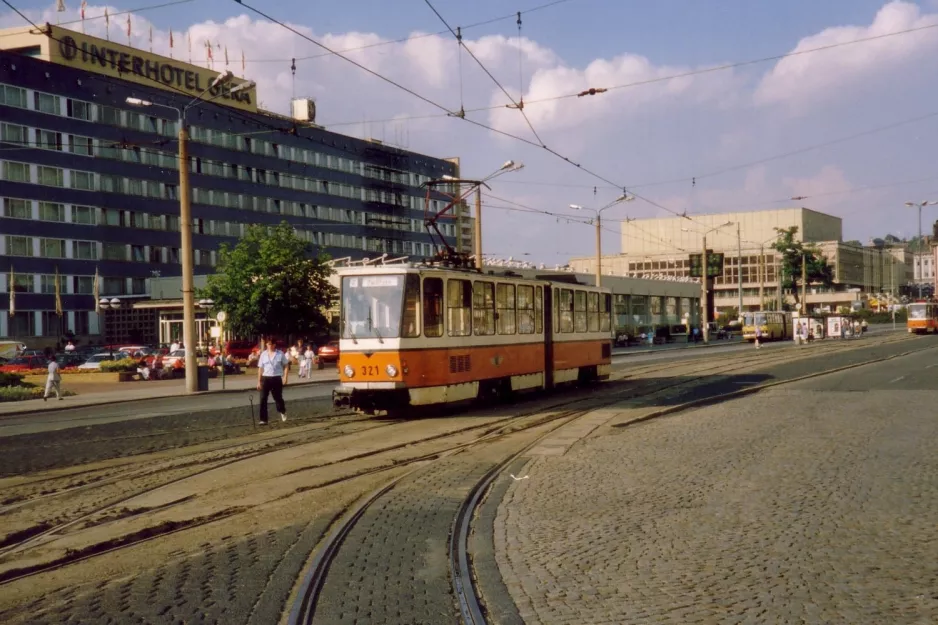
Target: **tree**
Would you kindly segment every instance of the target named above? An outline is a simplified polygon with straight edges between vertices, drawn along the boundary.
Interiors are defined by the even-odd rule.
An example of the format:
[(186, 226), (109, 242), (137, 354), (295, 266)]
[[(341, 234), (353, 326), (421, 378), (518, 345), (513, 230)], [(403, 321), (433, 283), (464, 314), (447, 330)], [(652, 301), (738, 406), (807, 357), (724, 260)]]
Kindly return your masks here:
[(798, 225), (787, 228), (775, 228), (778, 238), (772, 247), (782, 255), (782, 273), (783, 277), (782, 286), (792, 290), (796, 304), (800, 306), (800, 282), (802, 274), (802, 266), (803, 258), (806, 265), (806, 276), (808, 283), (814, 283), (829, 287), (833, 284), (833, 268), (829, 265), (827, 260), (816, 247), (804, 244), (794, 238), (798, 231)]
[(235, 336), (248, 337), (270, 334), (281, 336), (322, 334), (329, 326), (324, 313), (336, 299), (338, 290), (327, 281), (333, 270), (326, 262), (329, 257), (321, 252), (315, 253), (311, 245), (299, 237), (292, 226), (285, 222), (275, 227), (253, 225), (247, 229), (244, 236), (233, 248), (226, 243), (220, 247), (217, 273), (209, 276), (206, 288), (199, 291), (198, 297), (213, 299), (216, 308), (228, 313), (226, 324)]

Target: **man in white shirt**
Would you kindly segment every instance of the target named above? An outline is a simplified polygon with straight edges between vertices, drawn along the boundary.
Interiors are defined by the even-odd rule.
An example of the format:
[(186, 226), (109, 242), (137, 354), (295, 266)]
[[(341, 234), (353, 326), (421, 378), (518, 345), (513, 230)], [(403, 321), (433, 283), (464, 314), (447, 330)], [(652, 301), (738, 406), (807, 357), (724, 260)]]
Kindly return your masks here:
[(75, 350), (75, 345), (71, 342), (73, 341), (68, 341), (67, 345), (64, 348), (66, 352), (74, 352)]
[(170, 353), (177, 351), (180, 347), (179, 343), (175, 341), (171, 344), (170, 349)]
[(57, 399), (62, 400), (60, 387), (61, 381), (59, 366), (53, 357), (49, 357), (48, 374), (43, 398), (46, 402), (50, 394), (50, 391), (54, 389)]
[(290, 358), (277, 348), (272, 338), (268, 337), (264, 340), (266, 348), (260, 353), (258, 361), (258, 381), (257, 390), (261, 391), (259, 425), (268, 425), (268, 410), (267, 405), (269, 394), (273, 395), (275, 404), (282, 421), (286, 421), (286, 411), (282, 393), (283, 386), (287, 384), (290, 365)]

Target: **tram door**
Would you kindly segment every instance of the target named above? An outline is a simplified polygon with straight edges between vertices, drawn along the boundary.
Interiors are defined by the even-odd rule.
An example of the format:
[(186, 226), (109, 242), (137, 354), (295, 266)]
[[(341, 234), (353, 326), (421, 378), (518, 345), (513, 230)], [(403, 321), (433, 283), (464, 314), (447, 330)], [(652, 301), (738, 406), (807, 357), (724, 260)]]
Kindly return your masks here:
[(544, 382), (546, 390), (554, 388), (553, 368), (553, 363), (554, 359), (553, 354), (554, 308), (553, 301), (554, 291), (549, 284), (543, 288), (544, 296), (542, 304), (544, 311), (544, 322), (543, 324), (545, 353), (544, 374)]

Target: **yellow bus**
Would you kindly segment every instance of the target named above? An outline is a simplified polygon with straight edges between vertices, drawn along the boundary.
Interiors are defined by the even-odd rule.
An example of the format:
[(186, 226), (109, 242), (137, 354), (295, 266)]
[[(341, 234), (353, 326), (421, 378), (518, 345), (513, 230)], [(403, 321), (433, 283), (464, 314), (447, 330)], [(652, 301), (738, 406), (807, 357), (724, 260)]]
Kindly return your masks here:
[(747, 312), (743, 314), (743, 338), (750, 342), (756, 340), (756, 326), (761, 328), (761, 340), (765, 341), (772, 340), (782, 340), (791, 338), (792, 317), (790, 312), (761, 311), (763, 312)]

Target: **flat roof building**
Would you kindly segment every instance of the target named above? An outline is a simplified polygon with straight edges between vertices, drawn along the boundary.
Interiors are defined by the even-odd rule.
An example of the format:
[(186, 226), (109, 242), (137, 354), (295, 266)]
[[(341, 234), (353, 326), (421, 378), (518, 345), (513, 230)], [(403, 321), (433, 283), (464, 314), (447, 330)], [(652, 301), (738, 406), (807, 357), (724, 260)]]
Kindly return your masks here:
[[(315, 125), (311, 102), (294, 102), (294, 118), (258, 109), (256, 88), (232, 89), (246, 81), (240, 78), (212, 87), (219, 72), (46, 24), (40, 31), (30, 28), (0, 30), (0, 305), (14, 313), (0, 315), (0, 337), (44, 337), (51, 344), (70, 331), (81, 338), (101, 334), (100, 316), (95, 311), (95, 275), (99, 276), (98, 296), (140, 298), (150, 297), (150, 278), (181, 275), (177, 146), (178, 112), (199, 97), (205, 100), (187, 109), (195, 273), (213, 273), (220, 244), (235, 242), (248, 225), (288, 222), (306, 239), (335, 257), (373, 257), (383, 254), (428, 257), (436, 251), (423, 225), (427, 180), (457, 173), (453, 162), (331, 132)], [(454, 218), (440, 224), (448, 244), (456, 248), (462, 230)], [(448, 198), (435, 192), (430, 196), (431, 210), (440, 211)]]

